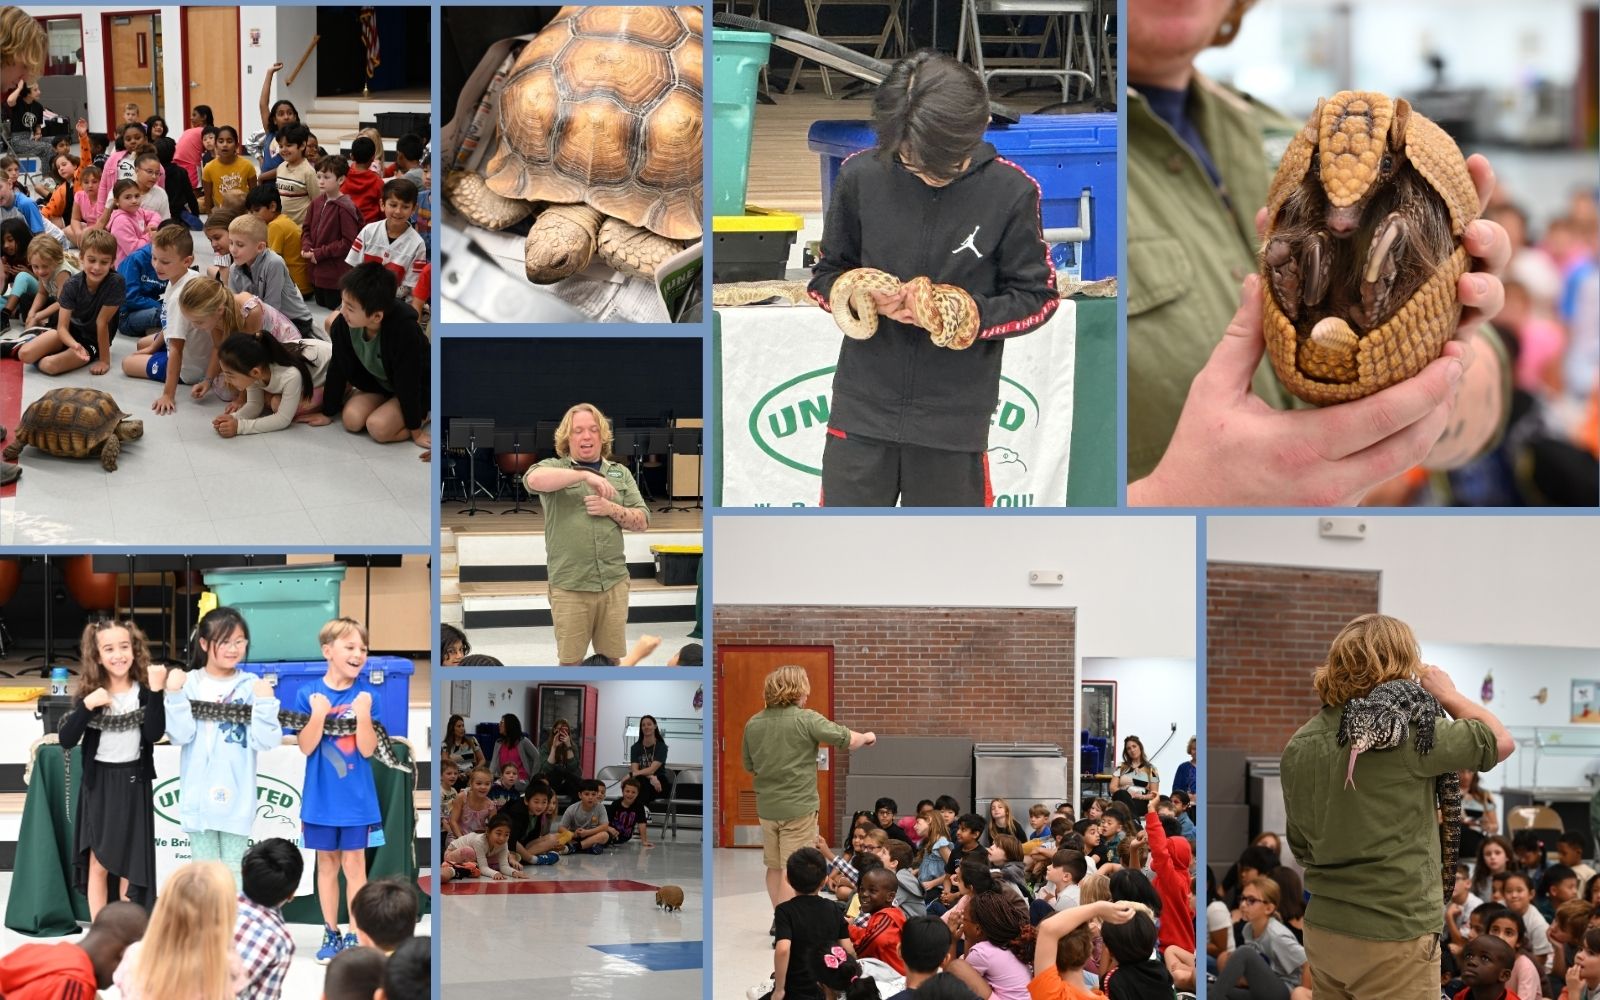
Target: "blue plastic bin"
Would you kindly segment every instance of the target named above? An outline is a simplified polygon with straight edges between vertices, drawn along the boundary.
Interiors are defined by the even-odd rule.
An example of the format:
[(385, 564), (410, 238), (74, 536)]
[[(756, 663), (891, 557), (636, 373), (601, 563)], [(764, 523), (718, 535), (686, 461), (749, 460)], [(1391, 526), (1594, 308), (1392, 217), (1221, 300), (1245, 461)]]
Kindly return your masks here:
[[(1091, 237), (1082, 248), (1082, 279), (1088, 281), (1116, 275), (1120, 212), (1117, 200), (1116, 115), (1103, 113), (1071, 115), (1025, 115), (1017, 126), (992, 126), (984, 135), (1001, 157), (1017, 164), (1039, 183), (1043, 196), (1042, 213), (1045, 228), (1077, 227), (1080, 195), (1086, 187), (1091, 195)], [(870, 121), (820, 121), (813, 124), (808, 135), (808, 147), (820, 155), (823, 203), (825, 210), (840, 167), (848, 156), (875, 145), (876, 139)]]
[[(373, 656), (368, 659), (362, 676), (378, 693), (373, 716), (391, 736), (408, 736), (409, 686), (414, 669), (410, 659), (388, 656)], [(309, 683), (326, 675), (327, 662), (319, 659), (314, 661), (294, 662), (254, 662), (240, 665), (240, 670), (258, 675), (272, 683), (283, 708), (293, 710), (298, 692)]]
[(204, 584), (215, 594), (220, 604), (239, 610), (250, 629), (249, 656), (252, 662), (312, 660), (322, 656), (318, 635), (324, 624), (340, 615), (340, 587), (347, 570), (343, 563), (308, 564), (246, 567), (206, 570)]

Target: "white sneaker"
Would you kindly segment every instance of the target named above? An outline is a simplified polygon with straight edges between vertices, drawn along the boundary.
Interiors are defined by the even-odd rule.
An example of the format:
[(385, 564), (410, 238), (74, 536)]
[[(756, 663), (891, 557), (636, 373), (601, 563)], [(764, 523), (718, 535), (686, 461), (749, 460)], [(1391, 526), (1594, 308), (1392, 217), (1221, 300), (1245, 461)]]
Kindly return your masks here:
[(745, 995), (748, 1000), (762, 1000), (762, 998), (770, 995), (775, 990), (775, 979), (769, 976), (763, 983), (752, 987), (747, 990)]

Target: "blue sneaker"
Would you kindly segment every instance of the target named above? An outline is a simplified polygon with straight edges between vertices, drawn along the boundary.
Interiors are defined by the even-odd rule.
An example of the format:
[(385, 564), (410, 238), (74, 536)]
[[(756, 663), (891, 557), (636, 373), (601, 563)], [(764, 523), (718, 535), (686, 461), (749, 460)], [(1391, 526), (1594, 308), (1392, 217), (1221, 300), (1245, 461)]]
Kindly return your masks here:
[(559, 862), (559, 854), (555, 852), (546, 852), (534, 856), (533, 860), (533, 864), (541, 866), (553, 865)]
[(346, 947), (345, 938), (341, 936), (337, 929), (325, 926), (324, 934), (321, 947), (316, 953), (315, 960), (319, 965), (326, 965), (341, 951)]
[(358, 938), (355, 933), (351, 932), (345, 935), (343, 941), (343, 950), (354, 949), (360, 947)]
[(605, 844), (596, 844), (587, 849), (587, 853), (594, 855), (600, 855), (604, 853), (605, 848)]

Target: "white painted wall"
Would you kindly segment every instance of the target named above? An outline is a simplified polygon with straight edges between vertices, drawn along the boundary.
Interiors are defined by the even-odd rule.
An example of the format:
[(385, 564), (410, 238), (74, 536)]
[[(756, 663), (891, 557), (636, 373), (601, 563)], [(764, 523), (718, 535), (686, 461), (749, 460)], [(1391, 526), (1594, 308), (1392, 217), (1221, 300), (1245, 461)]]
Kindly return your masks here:
[[(1197, 734), (1195, 661), (1191, 659), (1085, 657), (1080, 666), (1081, 683), (1117, 681), (1117, 739), (1113, 747), (1114, 754), (1120, 758), (1122, 740), (1129, 735), (1139, 736), (1157, 767), (1163, 792), (1169, 792), (1178, 765), (1188, 759), (1186, 749), (1189, 738)], [(1178, 728), (1164, 750), (1157, 750), (1172, 732), (1174, 722)]]
[[(597, 682), (593, 686), (598, 688), (595, 762), (597, 768), (626, 762), (628, 749), (622, 735), (628, 717), (649, 714), (661, 718), (705, 718), (703, 711), (693, 708), (693, 697), (698, 685), (695, 681), (663, 681), (630, 680)], [(469, 731), (478, 723), (497, 720), (507, 712), (514, 712), (527, 727), (528, 690), (533, 686), (508, 681), (471, 681), (473, 710), (468, 722)], [(706, 765), (706, 756), (701, 745), (679, 740), (669, 742), (669, 766)], [(512, 692), (508, 702), (505, 697), (508, 690)]]
[[(124, 6), (84, 7), (44, 4), (23, 4), (22, 9), (33, 16), (57, 16), (79, 13), (82, 21), (84, 55), (82, 64), (87, 88), (88, 119), (92, 128), (103, 128), (120, 119), (120, 101), (116, 101), (117, 113), (109, 113), (106, 104), (106, 83), (107, 69), (101, 15), (127, 11), (149, 11), (151, 6)], [(177, 131), (183, 127), (183, 94), (186, 83), (182, 70), (181, 22), (180, 7), (159, 6), (163, 45), (163, 115)]]
[(1600, 649), (1600, 560), (1600, 519), (1577, 517), (1355, 516), (1368, 527), (1362, 540), (1319, 538), (1316, 517), (1208, 517), (1207, 559), (1298, 566), (1376, 570), (1381, 571), (1380, 608), (1408, 622), (1424, 642)]
[[(1562, 727), (1567, 744), (1588, 743), (1594, 750), (1579, 750), (1574, 756), (1539, 754), (1537, 781), (1543, 787), (1589, 787), (1588, 773), (1600, 774), (1600, 726), (1579, 727), (1571, 725), (1571, 683), (1576, 680), (1600, 682), (1600, 655), (1593, 649), (1487, 645), (1468, 646), (1423, 641), (1424, 658), (1446, 670), (1459, 690), (1478, 702), (1486, 673), (1493, 670), (1494, 694), (1487, 706), (1516, 736), (1531, 735), (1531, 727)], [(1529, 787), (1534, 782), (1534, 750), (1520, 746), (1511, 758), (1481, 778), (1486, 788)], [(1544, 688), (1548, 699), (1541, 705), (1534, 696)]]
[[(1078, 608), (1077, 641), (1079, 657), (1194, 657), (1195, 547), (1193, 518), (1135, 516), (950, 518), (921, 516), (786, 518), (718, 517), (714, 550), (714, 602), (724, 604), (869, 605)], [(1030, 587), (1028, 573), (1035, 570), (1063, 570), (1067, 581), (1060, 587)]]
[[(285, 68), (274, 79), (268, 104), (280, 99), (289, 99), (304, 116), (315, 100), (317, 84), (316, 53), (312, 53), (291, 88), (285, 85), (285, 80), (301, 57), (312, 36), (316, 34), (316, 7), (240, 6), (240, 57), (242, 120), (237, 123), (244, 135), (259, 130), (259, 99), (261, 83), (266, 70), (275, 62), (284, 62)], [(260, 47), (251, 47), (250, 28), (261, 28)]]
[[(284, 61), (285, 69), (275, 81), (271, 101), (287, 97), (304, 113), (315, 99), (317, 84), (316, 57), (313, 53), (291, 88), (282, 82), (298, 61), (316, 30), (316, 7), (245, 6), (239, 8), (240, 83), (241, 111), (216, 110), (218, 124), (235, 124), (244, 134), (260, 129), (258, 102), (263, 73), (273, 62)], [(83, 8), (44, 4), (24, 4), (21, 8), (34, 16), (58, 16), (69, 12), (83, 15), (84, 66), (90, 126), (100, 128), (120, 118), (120, 100), (115, 114), (107, 112), (105, 90), (107, 70), (101, 27), (101, 14), (151, 9), (147, 7), (125, 6)], [(161, 6), (160, 11), (163, 40), (163, 113), (177, 134), (184, 126), (184, 97), (188, 82), (183, 75), (183, 45), (180, 6)], [(261, 29), (260, 46), (250, 45), (250, 28)], [(215, 44), (215, 40), (190, 38), (190, 45)]]

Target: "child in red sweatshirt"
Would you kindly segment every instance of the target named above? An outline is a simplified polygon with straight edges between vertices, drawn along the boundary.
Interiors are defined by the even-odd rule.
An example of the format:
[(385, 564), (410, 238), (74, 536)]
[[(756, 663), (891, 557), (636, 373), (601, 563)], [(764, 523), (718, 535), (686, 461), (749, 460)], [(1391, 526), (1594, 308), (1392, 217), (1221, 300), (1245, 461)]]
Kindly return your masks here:
[(900, 953), (900, 942), (906, 919), (904, 912), (892, 904), (899, 886), (894, 872), (884, 867), (875, 867), (861, 874), (857, 889), (862, 917), (848, 928), (858, 958), (873, 958), (885, 962), (903, 976), (906, 972), (906, 967)]

